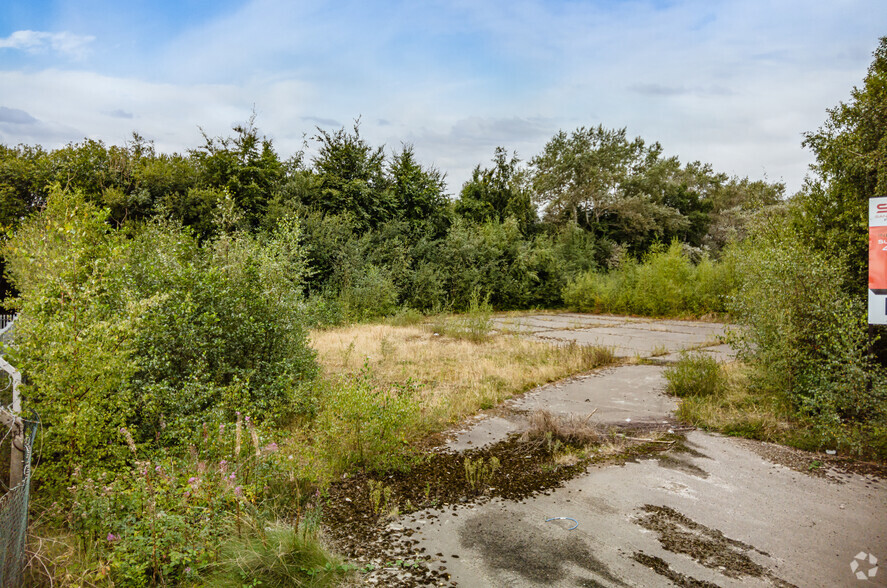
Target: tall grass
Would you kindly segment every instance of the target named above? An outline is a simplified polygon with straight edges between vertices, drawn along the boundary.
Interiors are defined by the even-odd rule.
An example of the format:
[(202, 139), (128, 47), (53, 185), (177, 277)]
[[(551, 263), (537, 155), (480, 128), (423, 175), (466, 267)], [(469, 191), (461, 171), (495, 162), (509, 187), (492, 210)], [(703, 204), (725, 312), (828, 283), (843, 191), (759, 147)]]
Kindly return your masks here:
[(322, 588), (339, 586), (354, 568), (329, 555), (320, 541), (315, 524), (307, 523), (296, 526), (279, 522), (267, 526), (255, 525), (243, 537), (233, 539), (224, 545), (221, 551), (221, 562), (216, 571), (204, 585), (214, 588), (240, 588), (244, 586), (260, 586), (272, 588)]
[(368, 365), (374, 382), (381, 387), (395, 386), (407, 381), (412, 382), (416, 403), (422, 414), (413, 434), (417, 437), (424, 433), (440, 431), (450, 424), (482, 409), (492, 408), (509, 397), (546, 383), (611, 363), (616, 360), (609, 349), (577, 345), (555, 346), (503, 334), (490, 335), (485, 344), (479, 345), (468, 339), (441, 336), (421, 326), (399, 327), (383, 324), (365, 324), (312, 332), (312, 346), (318, 351), (318, 359), (327, 374), (356, 373)]
[(479, 291), (475, 290), (471, 295), (467, 312), (450, 317), (439, 316), (430, 326), (433, 332), (453, 338), (466, 340), (476, 343), (484, 342), (489, 338), (492, 327), (491, 321), (493, 309), (489, 302), (489, 296), (481, 297)]
[(563, 292), (564, 305), (578, 311), (616, 313), (663, 317), (684, 317), (726, 313), (727, 297), (735, 287), (733, 267), (729, 261), (716, 262), (704, 256), (697, 264), (693, 262), (680, 243), (674, 242), (667, 248), (655, 247), (639, 262), (629, 259), (618, 268), (606, 273), (591, 271), (584, 273), (568, 283)]

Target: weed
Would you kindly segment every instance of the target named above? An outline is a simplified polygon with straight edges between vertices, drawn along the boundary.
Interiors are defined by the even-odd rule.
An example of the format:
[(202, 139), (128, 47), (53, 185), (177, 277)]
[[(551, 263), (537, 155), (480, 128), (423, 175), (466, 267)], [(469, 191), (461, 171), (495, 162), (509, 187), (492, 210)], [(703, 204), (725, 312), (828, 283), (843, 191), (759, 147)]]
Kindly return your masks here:
[(598, 426), (590, 422), (593, 412), (584, 418), (580, 418), (576, 415), (562, 416), (555, 415), (548, 411), (540, 410), (532, 413), (529, 418), (529, 427), (525, 434), (526, 439), (544, 439), (550, 448), (552, 444), (552, 440), (556, 440), (558, 443), (579, 446), (599, 443), (606, 437), (600, 430)]
[(455, 316), (445, 320), (435, 322), (431, 327), (434, 332), (456, 339), (462, 339), (477, 343), (483, 342), (489, 339), (492, 326), (491, 320), (492, 314), (492, 307), (489, 303), (489, 296), (481, 298), (479, 291), (475, 290), (471, 296), (467, 313)]
[(475, 460), (466, 457), (464, 461), (465, 477), (468, 484), (472, 491), (476, 493), (481, 493), (491, 482), (496, 472), (500, 467), (500, 461), (494, 456), (485, 461), (482, 457)]
[(668, 368), (664, 374), (668, 383), (667, 392), (672, 395), (684, 398), (694, 396), (708, 396), (715, 395), (723, 391), (726, 386), (726, 379), (720, 365), (712, 356), (702, 353), (687, 354), (683, 353), (680, 360), (673, 366)]
[(406, 467), (409, 463), (408, 435), (413, 429), (419, 413), (419, 408), (415, 398), (416, 387), (410, 383), (387, 386), (373, 382), (368, 364), (357, 376), (340, 380), (327, 386), (323, 396), (321, 409), (314, 424), (316, 433), (324, 439), (323, 448), (330, 465), (340, 471), (357, 464), (361, 469), (382, 471)]
[(670, 349), (665, 345), (656, 345), (650, 353), (650, 357), (660, 357), (670, 354)]
[(373, 512), (377, 515), (389, 512), (389, 508), (392, 492), (391, 488), (378, 481), (369, 479), (369, 496)]
[(392, 326), (399, 327), (403, 327), (419, 325), (425, 320), (425, 316), (417, 310), (407, 307), (401, 307), (397, 313), (389, 317), (385, 322)]

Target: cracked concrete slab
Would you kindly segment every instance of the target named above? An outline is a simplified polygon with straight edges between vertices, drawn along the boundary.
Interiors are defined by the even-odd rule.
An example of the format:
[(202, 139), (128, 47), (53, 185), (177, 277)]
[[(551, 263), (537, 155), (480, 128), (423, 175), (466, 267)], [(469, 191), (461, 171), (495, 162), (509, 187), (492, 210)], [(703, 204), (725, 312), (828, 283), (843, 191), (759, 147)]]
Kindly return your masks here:
[(504, 403), (496, 416), (474, 420), (461, 430), (454, 431), (446, 447), (454, 451), (480, 447), (500, 441), (512, 433), (522, 432), (525, 428), (525, 414), (538, 410), (545, 410), (556, 415), (576, 415), (583, 417), (593, 412), (590, 421), (601, 424), (614, 423), (625, 424), (627, 418), (635, 423), (672, 423), (671, 414), (677, 406), (676, 401), (662, 392), (666, 382), (662, 375), (664, 367), (652, 365), (631, 365), (606, 370), (541, 387)]
[[(843, 586), (858, 585), (851, 564), (860, 552), (887, 559), (887, 482), (850, 473), (841, 478), (815, 477), (766, 460), (756, 448), (762, 444), (694, 431), (688, 434), (684, 443), (667, 451), (618, 466), (598, 466), (556, 488), (522, 501), (494, 501), (443, 510), (418, 512), (403, 518), (400, 524), (415, 531), (418, 544), (462, 586), (594, 586), (601, 587), (685, 585), (702, 586)], [(532, 410), (548, 410), (558, 415), (583, 416), (598, 408), (593, 418), (599, 422), (670, 420), (676, 401), (663, 395), (663, 366), (627, 365), (543, 387), (506, 403), (495, 417), (477, 420), (456, 435), (450, 449), (475, 448), (521, 430), (523, 415)], [(590, 326), (592, 317), (573, 316), (589, 327), (535, 331), (531, 336), (554, 342), (586, 342), (594, 335), (609, 335), (615, 348), (643, 356), (667, 346), (674, 352), (657, 360), (676, 361), (682, 349), (693, 348), (727, 362), (734, 357), (730, 346), (710, 343), (725, 327), (717, 324), (627, 319), (613, 325)], [(887, 572), (866, 579), (866, 586), (887, 586)]]
[[(416, 512), (404, 525), (417, 531), (420, 547), (437, 554), (460, 586), (668, 586), (668, 580), (632, 556), (639, 553), (664, 561), (673, 571), (714, 586), (843, 586), (856, 585), (849, 565), (859, 551), (887, 555), (887, 490), (886, 483), (851, 474), (842, 485), (807, 475), (767, 461), (731, 439), (695, 431), (688, 436), (689, 453), (669, 453), (619, 466), (598, 467), (552, 491), (521, 502), (498, 501), (436, 513), (434, 520)], [(696, 532), (706, 548), (747, 560), (745, 570), (760, 568), (760, 576), (718, 567), (705, 559), (674, 551), (674, 546), (641, 523), (648, 506), (676, 514), (678, 533)], [(570, 532), (571, 521), (545, 521), (553, 517), (572, 517), (579, 526)], [(870, 580), (868, 586), (887, 586), (887, 576)], [(691, 466), (682, 468), (662, 460), (665, 456)]]
[(577, 343), (583, 345), (593, 345), (611, 348), (618, 357), (664, 357), (664, 361), (676, 361), (681, 350), (720, 347), (716, 357), (720, 360), (732, 360), (732, 350), (724, 347), (720, 340), (728, 328), (724, 324), (696, 321), (663, 320), (628, 317), (585, 315), (570, 313), (554, 315), (531, 315), (516, 317), (500, 317), (493, 319), (494, 330), (512, 332), (537, 340), (560, 344)]
[(545, 410), (560, 415), (584, 415), (594, 411), (593, 421), (603, 423), (624, 422), (627, 417), (635, 421), (656, 422), (667, 420), (677, 406), (676, 400), (661, 393), (665, 385), (662, 367), (651, 365), (631, 365), (606, 370), (558, 384), (537, 389), (509, 403), (509, 407), (522, 411)]

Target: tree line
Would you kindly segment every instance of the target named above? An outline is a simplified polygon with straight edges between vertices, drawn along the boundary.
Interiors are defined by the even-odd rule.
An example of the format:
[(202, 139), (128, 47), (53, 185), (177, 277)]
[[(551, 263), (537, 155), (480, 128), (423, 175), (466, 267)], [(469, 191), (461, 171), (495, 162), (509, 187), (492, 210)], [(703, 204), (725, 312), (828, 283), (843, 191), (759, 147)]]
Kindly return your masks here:
[(698, 161), (686, 164), (664, 154), (660, 144), (629, 137), (625, 129), (583, 127), (554, 135), (539, 154), (524, 162), (504, 147), (496, 148), (489, 163), (477, 165), (457, 195), (448, 194), (443, 172), (420, 163), (410, 144), (389, 151), (362, 138), (358, 124), (333, 131), (318, 129), (311, 139), (315, 154), (309, 158), (303, 150), (285, 160), (255, 125), (255, 116), (225, 137), (205, 136), (202, 144), (184, 153), (159, 153), (150, 141), (136, 134), (122, 146), (89, 139), (50, 151), (38, 146), (0, 146), (0, 223), (11, 230), (44, 205), (52, 185), (82, 193), (88, 202), (108, 211), (107, 223), (130, 232), (158, 217), (180, 224), (202, 242), (229, 231), (272, 232), (281, 218), (294, 214), (300, 218), (308, 257), (307, 293), (326, 303), (324, 312), (357, 318), (389, 313), (401, 305), (424, 311), (465, 308), (473, 295), (482, 295), (499, 309), (561, 305), (564, 285), (584, 271), (617, 267), (628, 257), (640, 257), (657, 243), (681, 242), (697, 260), (705, 254), (716, 258), (727, 242), (742, 235), (753, 212), (782, 200), (783, 185), (727, 176)]

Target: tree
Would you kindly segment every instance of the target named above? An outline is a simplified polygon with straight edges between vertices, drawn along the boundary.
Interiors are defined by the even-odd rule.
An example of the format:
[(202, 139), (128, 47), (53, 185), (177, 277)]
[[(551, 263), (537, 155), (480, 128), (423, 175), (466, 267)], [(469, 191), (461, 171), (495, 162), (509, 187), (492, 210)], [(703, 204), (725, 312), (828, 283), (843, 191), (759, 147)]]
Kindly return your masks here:
[(373, 148), (359, 135), (359, 121), (354, 124), (353, 133), (348, 133), (344, 128), (332, 133), (319, 128), (314, 140), (320, 144), (319, 152), (313, 161), (313, 170), (317, 177), (317, 191), (308, 194), (307, 204), (327, 214), (351, 214), (360, 231), (373, 228), (395, 216), (397, 207), (391, 192), (387, 190), (388, 182), (385, 173), (383, 147)]
[(424, 169), (416, 160), (412, 145), (404, 145), (400, 153), (394, 155), (388, 170), (391, 194), (399, 217), (412, 225), (427, 224), (434, 234), (443, 234), (448, 224), (444, 175), (436, 168)]
[(283, 167), (273, 147), (271, 140), (260, 136), (255, 124), (255, 113), (245, 125), (238, 125), (232, 128), (236, 136), (224, 138), (212, 138), (204, 134), (205, 143), (202, 147), (192, 151), (191, 155), (197, 161), (203, 187), (221, 190), (227, 189), (240, 209), (245, 213), (246, 219), (251, 226), (256, 227), (262, 221), (269, 200), (283, 177)]
[(580, 223), (580, 212), (584, 213), (584, 224), (590, 227), (599, 223), (603, 215), (611, 208), (618, 195), (621, 183), (630, 173), (633, 165), (637, 165), (644, 152), (644, 141), (640, 138), (629, 141), (626, 136), (626, 129), (610, 130), (599, 126), (595, 128), (580, 127), (570, 134), (560, 130), (544, 147), (543, 153), (533, 158), (530, 163), (534, 170), (533, 180), (537, 201), (545, 207), (545, 212), (550, 219), (571, 218), (574, 223)]
[(35, 210), (39, 210), (46, 203), (47, 187), (51, 180), (51, 171), (48, 159), (48, 153), (40, 147), (20, 146), (12, 148), (0, 144), (0, 226), (7, 229), (16, 226)]
[(514, 153), (509, 160), (507, 149), (497, 146), (493, 159), (493, 167), (482, 169), (479, 164), (473, 171), (472, 177), (463, 187), (455, 208), (457, 214), (476, 223), (484, 223), (490, 221), (504, 222), (509, 217), (514, 218), (518, 224), (523, 235), (530, 234), (537, 221), (536, 212), (525, 183), (526, 173), (519, 167), (520, 161)]
[(796, 228), (801, 231), (806, 242), (833, 257), (843, 259), (851, 286), (859, 295), (865, 291), (867, 259), (867, 210), (869, 198), (887, 195), (887, 37), (882, 37), (861, 89), (853, 87), (850, 101), (828, 110), (828, 119), (817, 131), (806, 134), (803, 144), (812, 150), (817, 160), (812, 167), (815, 176), (807, 182), (797, 201), (799, 213), (796, 218)]

